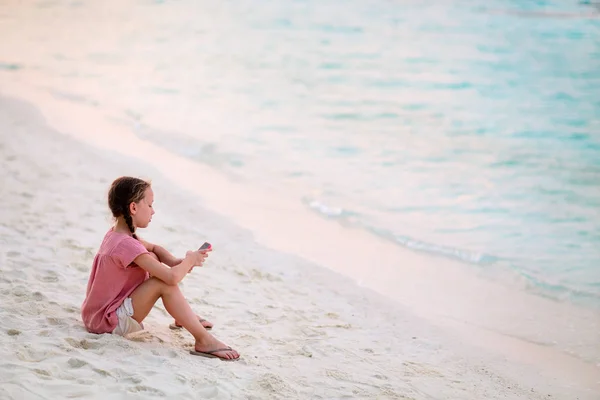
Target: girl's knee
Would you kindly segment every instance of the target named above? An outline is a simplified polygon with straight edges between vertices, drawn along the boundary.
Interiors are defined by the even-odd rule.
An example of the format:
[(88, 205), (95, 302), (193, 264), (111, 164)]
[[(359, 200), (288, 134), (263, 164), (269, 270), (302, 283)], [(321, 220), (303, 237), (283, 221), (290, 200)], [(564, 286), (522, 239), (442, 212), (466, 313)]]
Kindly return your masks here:
[(159, 257), (153, 252), (151, 251), (150, 250), (149, 255), (158, 261), (160, 261)]
[(161, 293), (169, 293), (180, 290), (178, 285), (170, 285), (159, 279), (155, 277), (152, 277), (148, 279), (154, 282), (153, 283), (153, 284), (159, 287)]
[(148, 282), (152, 284), (153, 286), (161, 288), (161, 292), (165, 287), (170, 286), (163, 281), (156, 277), (150, 277), (148, 280)]

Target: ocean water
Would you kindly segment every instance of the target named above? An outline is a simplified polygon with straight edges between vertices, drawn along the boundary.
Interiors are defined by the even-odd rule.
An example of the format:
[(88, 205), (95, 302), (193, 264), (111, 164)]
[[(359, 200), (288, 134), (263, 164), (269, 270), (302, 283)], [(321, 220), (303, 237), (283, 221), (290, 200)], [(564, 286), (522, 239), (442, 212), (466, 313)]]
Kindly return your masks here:
[[(33, 68), (54, 79), (50, 89), (57, 97), (117, 110), (121, 123), (130, 124), (141, 137), (201, 163), (207, 163), (235, 178), (289, 195), (326, 219), (363, 229), (407, 248), (460, 260), (484, 273), (506, 271), (519, 277), (532, 290), (546, 296), (600, 306), (600, 12), (596, 3), (571, 1), (340, 1), (265, 1), (231, 0), (214, 3), (195, 1), (139, 1), (122, 4), (112, 0), (94, 5), (82, 2), (39, 2), (33, 19), (44, 23), (27, 39), (41, 51), (21, 55), (19, 60), (1, 60), (0, 68)], [(89, 10), (95, 23), (78, 18)]]

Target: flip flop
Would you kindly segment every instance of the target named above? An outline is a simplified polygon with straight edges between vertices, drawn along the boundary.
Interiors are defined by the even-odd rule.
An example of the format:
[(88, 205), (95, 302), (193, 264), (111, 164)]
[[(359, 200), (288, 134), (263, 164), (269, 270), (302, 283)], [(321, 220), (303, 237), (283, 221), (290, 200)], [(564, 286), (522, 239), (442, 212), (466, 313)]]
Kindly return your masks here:
[[(174, 323), (173, 323), (169, 325), (169, 328), (173, 330), (178, 330), (183, 328), (183, 326), (177, 325)], [(199, 322), (201, 323), (207, 321), (206, 319), (199, 318)], [(206, 330), (210, 330), (213, 328), (211, 327), (205, 327)]]
[(230, 347), (226, 347), (228, 348), (222, 348), (204, 352), (200, 352), (195, 350), (195, 349), (190, 351), (190, 354), (195, 356), (199, 356), (209, 358), (217, 358), (223, 361), (235, 361), (239, 360), (239, 357), (237, 358), (230, 359), (224, 358), (213, 354), (215, 353), (223, 351), (227, 351), (234, 350)]

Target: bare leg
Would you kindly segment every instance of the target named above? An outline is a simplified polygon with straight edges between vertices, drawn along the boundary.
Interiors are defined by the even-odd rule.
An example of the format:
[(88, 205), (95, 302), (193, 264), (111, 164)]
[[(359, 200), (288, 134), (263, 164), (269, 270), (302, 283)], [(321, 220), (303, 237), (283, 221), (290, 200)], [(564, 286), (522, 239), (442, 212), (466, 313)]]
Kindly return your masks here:
[[(182, 326), (192, 334), (195, 339), (195, 350), (201, 352), (211, 351), (220, 348), (226, 348), (228, 346), (214, 338), (202, 325), (184, 297), (177, 285), (168, 285), (162, 281), (156, 278), (150, 278), (135, 289), (130, 296), (132, 300), (134, 311), (133, 318), (140, 323), (144, 320), (158, 299), (162, 298), (163, 303), (168, 313), (174, 318), (181, 323)], [(230, 350), (214, 353), (214, 355), (222, 358), (229, 359), (239, 358), (239, 354), (234, 350)]]
[[(213, 327), (213, 325), (211, 322), (204, 319), (198, 316), (197, 317), (200, 321), (200, 319), (204, 320), (200, 323), (206, 328), (209, 329)], [(150, 255), (158, 261), (160, 261), (159, 257), (153, 252), (149, 252)], [(176, 320), (175, 320), (174, 324), (178, 327), (184, 326)]]

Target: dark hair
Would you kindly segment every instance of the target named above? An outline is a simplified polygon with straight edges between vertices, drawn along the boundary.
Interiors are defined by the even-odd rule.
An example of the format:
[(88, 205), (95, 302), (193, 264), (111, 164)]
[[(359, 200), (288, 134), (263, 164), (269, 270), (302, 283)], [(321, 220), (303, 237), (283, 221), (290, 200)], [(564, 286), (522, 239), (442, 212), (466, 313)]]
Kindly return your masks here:
[(148, 182), (137, 178), (124, 176), (116, 179), (112, 184), (109, 190), (108, 197), (108, 205), (112, 213), (113, 217), (118, 218), (119, 216), (123, 216), (134, 238), (138, 239), (135, 233), (135, 229), (129, 209), (130, 204), (133, 202), (137, 203), (143, 199), (146, 189), (152, 185)]

